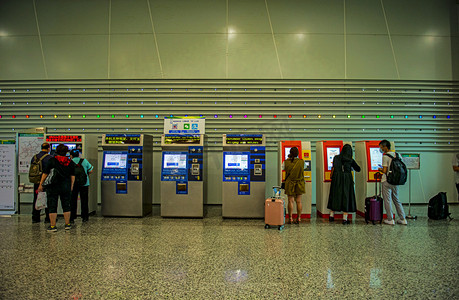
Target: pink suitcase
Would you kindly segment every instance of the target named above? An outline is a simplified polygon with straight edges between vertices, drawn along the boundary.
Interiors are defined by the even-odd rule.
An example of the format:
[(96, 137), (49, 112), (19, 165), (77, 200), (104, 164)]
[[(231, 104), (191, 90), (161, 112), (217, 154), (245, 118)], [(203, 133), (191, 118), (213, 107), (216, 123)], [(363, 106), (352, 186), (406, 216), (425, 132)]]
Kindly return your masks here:
[[(271, 226), (277, 226), (280, 231), (284, 228), (285, 220), (285, 207), (283, 199), (280, 198), (280, 187), (273, 187), (274, 194), (273, 197), (266, 199), (265, 204), (265, 227), (267, 230)], [(279, 193), (276, 192), (279, 191)]]

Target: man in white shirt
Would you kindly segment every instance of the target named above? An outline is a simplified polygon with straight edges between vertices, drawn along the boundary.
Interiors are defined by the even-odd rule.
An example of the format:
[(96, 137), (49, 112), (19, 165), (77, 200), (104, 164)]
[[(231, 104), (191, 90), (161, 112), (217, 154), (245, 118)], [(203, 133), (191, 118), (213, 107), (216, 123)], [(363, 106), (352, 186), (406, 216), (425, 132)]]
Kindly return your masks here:
[(459, 199), (459, 153), (457, 153), (453, 155), (452, 166), (453, 164), (453, 169), (455, 176), (455, 181), (458, 194), (458, 201)]
[(383, 153), (382, 168), (377, 169), (382, 173), (381, 183), (382, 187), (382, 194), (384, 201), (384, 205), (386, 210), (387, 218), (384, 222), (384, 224), (391, 225), (395, 225), (395, 221), (393, 219), (393, 215), (391, 205), (391, 200), (393, 201), (398, 215), (400, 219), (396, 221), (398, 224), (407, 225), (407, 222), (405, 218), (405, 213), (401, 203), (398, 198), (398, 186), (387, 183), (387, 174), (389, 173), (392, 160), (388, 155), (395, 157), (396, 153), (390, 150), (391, 146), (389, 140), (382, 140), (379, 144), (380, 148)]

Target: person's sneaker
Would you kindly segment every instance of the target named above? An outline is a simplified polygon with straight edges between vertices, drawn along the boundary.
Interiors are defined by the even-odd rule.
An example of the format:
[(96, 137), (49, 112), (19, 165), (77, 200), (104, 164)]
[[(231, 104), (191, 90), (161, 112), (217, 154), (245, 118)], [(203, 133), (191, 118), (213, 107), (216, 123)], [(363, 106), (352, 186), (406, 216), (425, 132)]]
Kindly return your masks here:
[(329, 222), (334, 222), (334, 217), (330, 216), (329, 217)]
[(407, 225), (407, 223), (406, 219), (402, 219), (404, 220), (401, 219), (399, 220), (397, 220), (397, 224), (406, 225)]
[(387, 219), (383, 221), (384, 224), (389, 225), (395, 225), (395, 224), (394, 220), (387, 220)]
[(71, 224), (65, 224), (65, 230), (69, 230), (73, 227), (72, 226)]
[(50, 223), (50, 219), (46, 219), (45, 218), (44, 223)]
[(48, 232), (56, 232), (57, 231), (57, 227), (55, 226), (49, 226), (47, 229)]
[(33, 225), (35, 223), (40, 223), (40, 220), (38, 219), (39, 220), (33, 219), (32, 220)]

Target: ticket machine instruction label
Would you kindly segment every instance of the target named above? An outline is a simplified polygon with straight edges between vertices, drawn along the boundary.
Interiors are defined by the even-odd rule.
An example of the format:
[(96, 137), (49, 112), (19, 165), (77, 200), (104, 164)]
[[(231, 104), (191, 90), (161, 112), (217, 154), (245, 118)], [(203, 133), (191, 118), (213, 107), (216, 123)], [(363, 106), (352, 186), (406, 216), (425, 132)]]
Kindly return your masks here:
[(229, 145), (249, 144), (250, 145), (262, 145), (263, 143), (263, 137), (260, 133), (260, 135), (232, 135), (228, 134), (227, 136), (226, 134), (226, 144)]
[(201, 135), (178, 135), (166, 134), (164, 138), (164, 144), (200, 144), (201, 142)]
[(125, 134), (127, 135), (121, 134), (107, 134), (105, 137), (105, 143), (108, 144), (130, 144), (135, 145), (140, 144), (141, 138), (139, 134)]

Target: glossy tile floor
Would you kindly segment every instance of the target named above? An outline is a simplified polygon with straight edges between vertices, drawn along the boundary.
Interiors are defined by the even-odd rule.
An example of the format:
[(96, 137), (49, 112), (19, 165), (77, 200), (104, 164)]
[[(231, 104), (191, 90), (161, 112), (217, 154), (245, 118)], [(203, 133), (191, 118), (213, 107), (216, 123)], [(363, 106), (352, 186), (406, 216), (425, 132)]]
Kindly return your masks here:
[(316, 217), (300, 225), (289, 225), (281, 232), (275, 229), (265, 230), (263, 220), (222, 220), (220, 207), (208, 207), (207, 217), (203, 219), (164, 219), (158, 216), (158, 207), (153, 215), (145, 218), (113, 218), (93, 217), (83, 225), (79, 218), (71, 232), (64, 232), (62, 219), (58, 222), (59, 232), (47, 233), (44, 224), (31, 224), (31, 215), (25, 214), (18, 216), (0, 218), (0, 260), (1, 264), (0, 299), (328, 299), (332, 298), (349, 299), (459, 299), (459, 206), (450, 206), (455, 220), (429, 221), (426, 216), (427, 208), (423, 206), (414, 206), (411, 213), (419, 215), (418, 220), (409, 222), (408, 226), (366, 225), (362, 218), (357, 218), (351, 225), (343, 226), (338, 220), (334, 225)]

